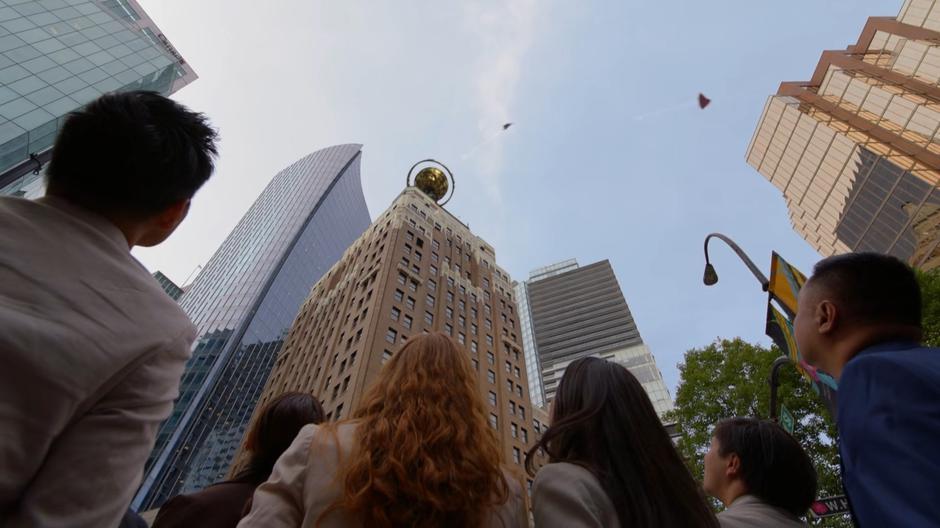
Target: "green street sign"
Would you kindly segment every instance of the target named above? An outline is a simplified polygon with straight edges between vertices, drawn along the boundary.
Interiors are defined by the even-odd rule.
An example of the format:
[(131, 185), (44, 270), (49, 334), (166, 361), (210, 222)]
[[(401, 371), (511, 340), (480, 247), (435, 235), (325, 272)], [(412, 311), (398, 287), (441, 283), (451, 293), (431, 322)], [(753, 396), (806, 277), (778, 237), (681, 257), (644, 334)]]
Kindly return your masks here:
[(779, 422), (782, 428), (788, 432), (788, 433), (793, 434), (795, 424), (795, 420), (793, 416), (790, 412), (785, 406), (781, 405), (780, 411)]

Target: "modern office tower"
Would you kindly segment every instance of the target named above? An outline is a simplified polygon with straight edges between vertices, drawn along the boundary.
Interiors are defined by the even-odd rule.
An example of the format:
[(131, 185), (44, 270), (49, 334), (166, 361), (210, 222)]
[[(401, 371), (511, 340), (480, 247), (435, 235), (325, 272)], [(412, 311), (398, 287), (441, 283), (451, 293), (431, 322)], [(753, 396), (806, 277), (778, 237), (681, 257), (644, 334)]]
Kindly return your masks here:
[(181, 296), (185, 291), (160, 271), (152, 273), (155, 278), (167, 294), (173, 299), (178, 301)]
[(182, 379), (179, 396), (172, 413), (159, 432), (155, 448), (146, 467), (145, 478), (132, 506), (137, 510), (153, 509), (175, 494), (196, 491), (223, 478), (237, 449), (250, 417), (297, 312), (311, 288), (371, 223), (360, 184), (361, 144), (333, 146), (308, 155), (277, 174), (178, 301), (200, 331)]
[(629, 369), (643, 386), (660, 416), (673, 408), (672, 400), (651, 352), (643, 342), (610, 264), (607, 259), (581, 268), (574, 259), (534, 270), (525, 284), (527, 296), (528, 313), (521, 316), (530, 316), (532, 332), (534, 349), (526, 349), (526, 355), (538, 355), (545, 405), (551, 401), (567, 366), (575, 360), (589, 356), (599, 357), (620, 363)]
[(168, 95), (197, 78), (196, 74), (135, 0), (0, 0), (0, 195), (36, 197), (44, 192), (40, 170), (36, 170), (50, 158), (53, 141), (67, 113), (80, 108), (103, 93), (115, 91), (150, 90)]
[(259, 409), (273, 397), (287, 391), (311, 391), (322, 400), (328, 419), (336, 420), (350, 416), (385, 362), (410, 338), (427, 331), (440, 331), (450, 336), (462, 347), (477, 374), (481, 397), (488, 409), (490, 422), (501, 438), (505, 461), (521, 470), (527, 446), (535, 442), (533, 409), (528, 396), (525, 362), (516, 308), (509, 275), (497, 266), (494, 249), (418, 187), (407, 187), (311, 290), (292, 328), (259, 403)]
[(576, 260), (572, 259), (530, 271), (529, 281), (521, 283), (517, 282), (513, 284), (520, 313), (520, 324), (523, 340), (529, 384), (530, 397), (533, 405), (542, 406), (546, 405), (546, 400), (541, 371), (541, 365), (535, 340), (528, 295), (528, 284), (532, 282), (578, 268)]
[(898, 16), (869, 18), (857, 42), (845, 50), (825, 51), (810, 81), (782, 83), (776, 95), (769, 97), (748, 150), (747, 161), (784, 194), (794, 229), (824, 256), (852, 251), (872, 251), (891, 254), (925, 270), (940, 266), (940, 213), (940, 138), (940, 4), (931, 0), (906, 0)]

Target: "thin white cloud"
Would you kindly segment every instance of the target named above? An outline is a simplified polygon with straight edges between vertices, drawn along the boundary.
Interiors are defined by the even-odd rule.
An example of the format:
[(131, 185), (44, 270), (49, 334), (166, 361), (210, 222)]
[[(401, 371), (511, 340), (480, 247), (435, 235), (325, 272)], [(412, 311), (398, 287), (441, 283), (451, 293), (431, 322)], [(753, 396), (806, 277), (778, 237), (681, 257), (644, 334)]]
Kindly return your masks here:
[(466, 24), (479, 38), (481, 52), (476, 64), (474, 74), (476, 108), (479, 114), (478, 127), (480, 134), (480, 143), (465, 156), (474, 158), (478, 166), (479, 176), (487, 193), (497, 206), (502, 205), (501, 177), (504, 152), (503, 142), (498, 140), (503, 131), (501, 125), (513, 121), (511, 109), (516, 96), (523, 62), (537, 32), (538, 12), (536, 0), (510, 0), (506, 2), (473, 2), (466, 5)]

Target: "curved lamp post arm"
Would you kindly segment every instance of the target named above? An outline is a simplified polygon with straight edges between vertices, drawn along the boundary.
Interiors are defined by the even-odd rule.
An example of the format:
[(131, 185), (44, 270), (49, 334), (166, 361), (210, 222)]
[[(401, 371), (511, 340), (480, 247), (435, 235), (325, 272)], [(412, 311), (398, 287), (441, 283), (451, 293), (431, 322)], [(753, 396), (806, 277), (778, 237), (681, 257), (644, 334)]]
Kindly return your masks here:
[(717, 233), (711, 233), (705, 238), (704, 247), (706, 266), (703, 280), (705, 284), (710, 286), (715, 284), (718, 280), (717, 274), (709, 259), (708, 249), (708, 245), (711, 238), (717, 238), (723, 241), (735, 252), (761, 284), (763, 291), (767, 291), (769, 287), (769, 281), (766, 277), (741, 248), (732, 240), (723, 234)]

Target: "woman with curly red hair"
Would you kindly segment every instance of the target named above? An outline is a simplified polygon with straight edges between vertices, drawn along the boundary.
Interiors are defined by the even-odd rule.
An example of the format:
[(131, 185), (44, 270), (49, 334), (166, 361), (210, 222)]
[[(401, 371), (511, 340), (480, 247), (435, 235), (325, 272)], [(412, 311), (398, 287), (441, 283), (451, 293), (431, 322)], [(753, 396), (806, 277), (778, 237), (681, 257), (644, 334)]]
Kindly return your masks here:
[(489, 527), (512, 528), (529, 525), (522, 486), (502, 468), (499, 441), (488, 423), (470, 360), (449, 338), (439, 333), (414, 337), (384, 367), (349, 421), (303, 428), (292, 445), (278, 461), (269, 480), (257, 489), (250, 514), (239, 523), (239, 528), (270, 527), (338, 528), (343, 527), (437, 527), (470, 528)]

